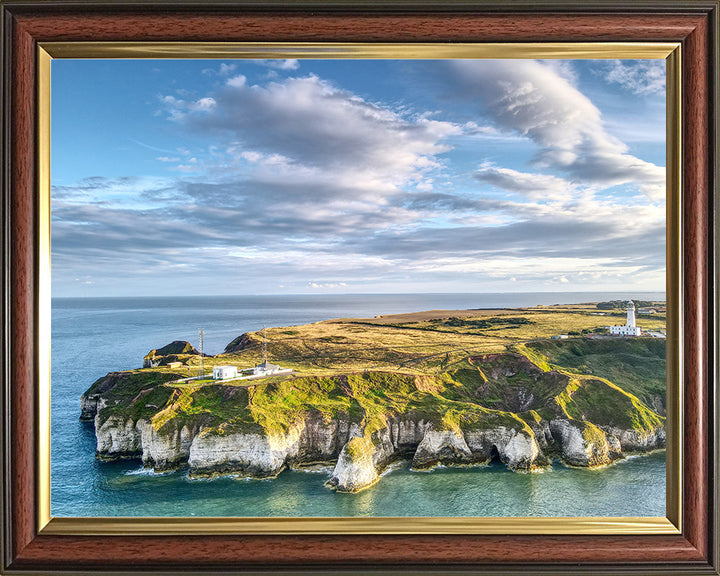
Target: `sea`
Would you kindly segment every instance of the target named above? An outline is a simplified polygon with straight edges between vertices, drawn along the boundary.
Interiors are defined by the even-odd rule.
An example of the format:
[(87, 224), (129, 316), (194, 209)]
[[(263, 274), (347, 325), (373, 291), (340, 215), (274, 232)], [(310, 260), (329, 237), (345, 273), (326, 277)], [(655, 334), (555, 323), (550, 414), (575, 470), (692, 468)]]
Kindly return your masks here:
[(630, 457), (609, 467), (593, 470), (570, 468), (556, 462), (544, 473), (512, 473), (499, 463), (465, 468), (441, 467), (421, 472), (410, 470), (408, 462), (401, 462), (387, 469), (379, 483), (357, 494), (339, 494), (323, 486), (333, 469), (328, 466), (284, 471), (274, 480), (254, 480), (228, 476), (208, 480), (189, 479), (185, 470), (159, 474), (144, 468), (139, 461), (103, 462), (95, 459), (95, 438), (92, 423), (79, 422), (81, 394), (97, 379), (109, 372), (141, 367), (143, 355), (174, 340), (186, 340), (198, 346), (198, 329), (204, 330), (204, 352), (217, 355), (237, 335), (267, 327), (299, 325), (334, 318), (361, 317), (439, 309), (485, 309), (628, 299), (665, 300), (665, 293), (554, 293), (278, 295), (190, 297), (52, 298), (51, 445), (51, 515), (61, 517), (359, 517), (502, 517), (665, 516), (666, 452)]

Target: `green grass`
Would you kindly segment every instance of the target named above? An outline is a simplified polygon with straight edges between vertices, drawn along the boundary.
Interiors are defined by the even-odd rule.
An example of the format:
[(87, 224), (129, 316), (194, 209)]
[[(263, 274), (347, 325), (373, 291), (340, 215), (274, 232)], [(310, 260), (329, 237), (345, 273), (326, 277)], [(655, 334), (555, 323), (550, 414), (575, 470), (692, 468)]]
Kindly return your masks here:
[(664, 406), (666, 395), (666, 343), (665, 339), (643, 338), (624, 338), (616, 339), (543, 341), (526, 343), (523, 347), (535, 357), (546, 358), (545, 362), (560, 366), (567, 370), (580, 374), (588, 374), (607, 379), (638, 398), (648, 405), (653, 405), (655, 398), (660, 398)]
[[(529, 432), (528, 424), (561, 415), (577, 420), (647, 431), (662, 424), (662, 418), (649, 408), (658, 397), (665, 398), (665, 341), (645, 338), (592, 340), (581, 338), (549, 340), (552, 334), (598, 330), (608, 319), (593, 315), (589, 305), (532, 308), (505, 314), (482, 311), (436, 318), (421, 314), (399, 322), (391, 317), (365, 320), (339, 320), (267, 330), (269, 360), (294, 370), (293, 375), (223, 383), (207, 380), (180, 384), (164, 383), (187, 375), (188, 367), (180, 369), (154, 368), (107, 375), (93, 384), (87, 393), (100, 393), (110, 404), (100, 413), (103, 418), (113, 414), (150, 419), (157, 430), (168, 433), (185, 425), (206, 427), (209, 433), (255, 432), (280, 435), (310, 417), (326, 423), (341, 420), (362, 424), (367, 439), (386, 426), (389, 419), (423, 420), (442, 430), (483, 429), (500, 425)], [(262, 340), (256, 332), (237, 337), (227, 348), (237, 351), (203, 359), (207, 371), (219, 363), (249, 368), (262, 360)], [(656, 325), (646, 327), (658, 329), (665, 324), (655, 319)]]
[(650, 432), (663, 424), (664, 419), (645, 405), (636, 397), (626, 392), (611, 382), (598, 378), (588, 377), (576, 377), (571, 379), (566, 389), (555, 397), (556, 402), (567, 416), (573, 419), (592, 422), (598, 425), (614, 426), (623, 429), (632, 429), (642, 433)]
[(256, 424), (248, 407), (249, 397), (248, 390), (244, 388), (227, 386), (215, 384), (203, 386), (168, 389), (172, 390), (172, 395), (165, 409), (156, 413), (151, 421), (154, 428), (160, 432), (168, 432), (177, 430), (186, 425), (202, 425), (215, 430), (219, 434), (241, 429), (247, 431), (253, 430), (260, 433), (261, 427)]
[(169, 370), (160, 368), (141, 369), (117, 373), (111, 373), (104, 377), (99, 379), (86, 391), (85, 395), (100, 394), (108, 404), (100, 411), (103, 419), (116, 415), (126, 415), (135, 420), (142, 418), (148, 419), (165, 405), (172, 391), (163, 386), (164, 383), (178, 378), (178, 374)]
[[(467, 355), (504, 351), (507, 347), (536, 339), (546, 339), (560, 333), (600, 330), (611, 319), (590, 314), (592, 307), (579, 305), (560, 307), (542, 307), (515, 311), (511, 314), (480, 311), (475, 315), (428, 318), (417, 314), (418, 321), (395, 322), (393, 317), (363, 320), (353, 319), (333, 320), (295, 327), (266, 329), (268, 352), (272, 361), (305, 373), (352, 371), (385, 368), (395, 369), (399, 367), (423, 372), (448, 369), (454, 362), (461, 362)], [(257, 331), (237, 337), (226, 349), (232, 349), (243, 343), (241, 350), (206, 360), (206, 365), (214, 363), (227, 363), (250, 367), (261, 359), (262, 339)], [(646, 328), (664, 329), (664, 322), (651, 319), (641, 322)]]

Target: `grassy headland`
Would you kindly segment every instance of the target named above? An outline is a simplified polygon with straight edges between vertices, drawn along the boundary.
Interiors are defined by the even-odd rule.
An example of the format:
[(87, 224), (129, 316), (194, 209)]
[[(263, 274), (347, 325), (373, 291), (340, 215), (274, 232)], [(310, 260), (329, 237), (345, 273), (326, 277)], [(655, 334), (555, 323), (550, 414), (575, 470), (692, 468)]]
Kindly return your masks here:
[[(581, 432), (590, 465), (607, 462), (609, 457), (593, 460), (593, 446), (603, 444), (606, 453), (613, 452), (602, 430), (623, 430), (643, 439), (662, 429), (665, 400), (665, 339), (607, 337), (607, 325), (624, 323), (624, 311), (583, 304), (504, 310), (433, 311), (359, 319), (336, 319), (299, 326), (274, 328), (242, 334), (230, 342), (223, 353), (203, 359), (206, 374), (216, 365), (233, 365), (245, 370), (261, 362), (265, 337), (269, 360), (294, 372), (252, 380), (181, 380), (197, 375), (200, 358), (193, 348), (181, 342), (152, 351), (153, 367), (111, 374), (97, 382), (83, 396), (97, 402), (96, 427), (113, 416), (149, 422), (157, 434), (168, 436), (184, 430), (202, 430), (203, 438), (252, 433), (270, 438), (286, 438), (310, 422), (331, 428), (356, 426), (364, 440), (343, 440), (350, 461), (356, 444), (380, 446), (389, 426), (410, 422), (438, 434), (449, 432), (460, 436), (470, 429), (475, 436), (498, 429), (536, 439), (550, 457), (561, 443), (554, 446), (549, 425), (556, 420), (570, 421)], [(664, 331), (664, 316), (639, 317), (638, 323), (646, 330)], [(330, 450), (336, 455), (341, 445)]]

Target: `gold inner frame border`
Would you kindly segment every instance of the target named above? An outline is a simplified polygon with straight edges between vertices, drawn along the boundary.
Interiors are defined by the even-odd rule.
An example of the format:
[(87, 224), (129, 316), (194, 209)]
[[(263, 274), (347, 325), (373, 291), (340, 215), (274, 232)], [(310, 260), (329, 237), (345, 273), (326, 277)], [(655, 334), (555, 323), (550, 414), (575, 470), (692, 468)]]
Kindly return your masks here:
[[(668, 42), (512, 43), (395, 44), (359, 43), (108, 42), (44, 42), (37, 46), (37, 65), (38, 147), (36, 159), (39, 203), (38, 218), (38, 327), (37, 462), (37, 525), (39, 534), (58, 535), (225, 535), (252, 534), (285, 535), (296, 534), (534, 534), (561, 535), (680, 534), (682, 530), (682, 358), (682, 310), (681, 143), (682, 125), (681, 80), (681, 44)], [(662, 517), (350, 517), (239, 517), (235, 518), (117, 517), (51, 517), (50, 419), (51, 269), (51, 210), (50, 151), (51, 67), (52, 59), (204, 59), (259, 58), (336, 59), (456, 59), (460, 58), (497, 59), (664, 59), (666, 63), (666, 232), (667, 366), (667, 421), (666, 516)]]

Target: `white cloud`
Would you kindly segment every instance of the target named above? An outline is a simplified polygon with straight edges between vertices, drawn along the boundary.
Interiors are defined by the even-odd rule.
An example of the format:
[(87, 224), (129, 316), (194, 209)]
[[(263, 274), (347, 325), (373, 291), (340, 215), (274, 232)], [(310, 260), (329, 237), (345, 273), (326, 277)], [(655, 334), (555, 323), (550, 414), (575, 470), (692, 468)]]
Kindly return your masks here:
[(280, 70), (297, 70), (300, 66), (300, 62), (296, 59), (266, 59), (264, 60), (254, 60), (255, 63), (269, 68)]
[(194, 102), (179, 103), (173, 96), (166, 100), (171, 118), (183, 123), (197, 133), (207, 134), (218, 142), (228, 141), (227, 150), (236, 160), (228, 159), (225, 166), (237, 166), (239, 158), (258, 166), (254, 177), (266, 183), (284, 187), (289, 194), (309, 193), (297, 185), (306, 181), (307, 186), (325, 190), (341, 202), (347, 199), (384, 204), (389, 196), (401, 194), (408, 185), (428, 190), (432, 187), (432, 172), (442, 167), (441, 155), (450, 150), (446, 138), (462, 133), (462, 128), (451, 123), (413, 115), (368, 101), (312, 75), (269, 82), (265, 85), (249, 85), (245, 77), (241, 75), (228, 79), (225, 90)]
[(616, 83), (632, 93), (641, 95), (646, 94), (659, 94), (664, 93), (666, 85), (666, 72), (664, 60), (646, 60), (626, 61), (616, 60), (609, 63), (605, 76), (606, 80), (611, 83)]
[(331, 288), (343, 288), (348, 285), (344, 282), (308, 282), (307, 285), (308, 287), (316, 289)]
[(492, 118), (498, 128), (522, 134), (540, 146), (534, 160), (538, 166), (560, 170), (579, 182), (609, 186), (631, 183), (654, 200), (663, 199), (665, 192), (665, 169), (629, 154), (627, 146), (606, 132), (599, 109), (562, 74), (562, 68), (536, 61), (456, 60), (447, 65), (450, 78), (459, 94), (480, 101), (482, 111)]
[(195, 100), (186, 100), (169, 95), (161, 97), (161, 102), (168, 114), (171, 120), (177, 121), (181, 121), (190, 114), (197, 113), (208, 113), (213, 111), (216, 106), (216, 101), (211, 97), (206, 97)]
[(564, 179), (550, 175), (531, 173), (524, 173), (507, 168), (498, 167), (491, 163), (486, 162), (482, 164), (479, 170), (475, 172), (474, 176), (478, 180), (509, 191), (515, 192), (534, 200), (557, 201), (568, 200), (572, 198), (577, 190), (577, 188)]
[(226, 76), (230, 74), (237, 68), (237, 64), (233, 63), (228, 64), (226, 63), (221, 63), (218, 69), (209, 68), (207, 69), (203, 69), (202, 72), (203, 74), (221, 76)]
[[(72, 275), (142, 279), (195, 278), (196, 272), (223, 269), (223, 281), (212, 288), (218, 291), (276, 290), (279, 285), (294, 291), (380, 291), (413, 285), (429, 290), (487, 290), (489, 286), (530, 291), (551, 281), (558, 289), (658, 283), (664, 269), (664, 207), (661, 194), (651, 203), (637, 192), (644, 185), (659, 185), (662, 169), (630, 155), (624, 144), (606, 133), (599, 110), (572, 85), (567, 66), (504, 62), (496, 67), (484, 63), (454, 64), (452, 90), (478, 105), (478, 116), (412, 110), (403, 102), (386, 103), (365, 98), (313, 75), (253, 83), (235, 69), (225, 71), (223, 87), (197, 98), (178, 92), (161, 100), (177, 131), (187, 131), (195, 145), (161, 153), (158, 162), (176, 162), (177, 178), (89, 179), (53, 190), (53, 246), (56, 269), (73, 269)], [(524, 151), (537, 145), (537, 173), (500, 165), (507, 141), (491, 163), (467, 154), (468, 150), (489, 152), (499, 139), (523, 141)], [(620, 182), (627, 183), (613, 196), (602, 188)], [(455, 157), (451, 145), (464, 146)]]
[(216, 105), (215, 99), (208, 97), (204, 98), (200, 98), (195, 104), (195, 109), (204, 111), (208, 111), (214, 109)]
[(229, 74), (237, 68), (237, 65), (233, 63), (231, 64), (221, 63), (218, 73), (218, 74), (223, 75), (227, 75)]
[(228, 86), (237, 88), (241, 87), (245, 85), (247, 80), (246, 76), (241, 74), (230, 78), (227, 82)]

